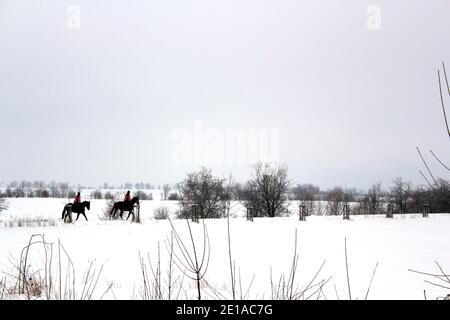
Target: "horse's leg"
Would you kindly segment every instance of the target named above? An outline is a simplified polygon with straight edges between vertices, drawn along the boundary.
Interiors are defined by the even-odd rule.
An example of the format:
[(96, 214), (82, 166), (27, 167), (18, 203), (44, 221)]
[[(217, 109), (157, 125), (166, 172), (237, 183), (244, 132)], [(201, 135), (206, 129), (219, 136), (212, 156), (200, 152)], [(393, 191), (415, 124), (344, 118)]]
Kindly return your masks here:
[(124, 212), (121, 208), (120, 210), (120, 218), (123, 219), (123, 212)]
[(131, 212), (130, 210), (126, 219), (127, 220), (128, 220), (131, 214)]
[(87, 222), (88, 220), (84, 212), (82, 213), (86, 220)]
[(80, 213), (77, 213), (77, 215), (76, 222), (78, 220)]

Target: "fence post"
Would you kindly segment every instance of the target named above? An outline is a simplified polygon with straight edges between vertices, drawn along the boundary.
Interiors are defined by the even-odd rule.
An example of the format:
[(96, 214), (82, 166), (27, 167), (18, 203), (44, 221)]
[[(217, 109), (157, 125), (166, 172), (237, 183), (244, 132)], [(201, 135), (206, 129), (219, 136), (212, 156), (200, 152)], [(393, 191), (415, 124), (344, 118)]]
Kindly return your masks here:
[(349, 216), (349, 206), (347, 203), (343, 205), (343, 218), (344, 220), (348, 220), (350, 219)]
[(423, 215), (423, 217), (427, 217), (429, 216), (430, 208), (429, 204), (424, 204), (423, 211), (422, 217)]
[(386, 219), (387, 218), (393, 218), (393, 207), (392, 203), (389, 203), (387, 207)]
[(139, 204), (135, 206), (136, 215), (135, 219), (133, 214), (133, 220), (136, 220), (136, 223), (140, 223), (140, 206)]
[(198, 210), (198, 206), (196, 205), (192, 205), (191, 208), (192, 222), (194, 222), (199, 223)]
[(247, 207), (247, 221), (252, 221), (253, 223), (253, 208), (251, 207)]
[(305, 204), (302, 203), (299, 207), (299, 221), (305, 221), (306, 219), (305, 215), (306, 216), (305, 212), (306, 208), (305, 209)]

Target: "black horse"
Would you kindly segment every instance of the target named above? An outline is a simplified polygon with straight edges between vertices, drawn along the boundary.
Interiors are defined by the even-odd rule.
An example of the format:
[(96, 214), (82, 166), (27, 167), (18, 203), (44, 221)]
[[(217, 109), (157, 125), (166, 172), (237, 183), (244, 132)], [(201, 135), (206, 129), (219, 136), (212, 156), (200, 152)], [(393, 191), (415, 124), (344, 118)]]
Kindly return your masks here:
[(121, 211), (119, 215), (122, 220), (123, 218), (123, 212), (129, 212), (128, 217), (127, 215), (126, 221), (131, 216), (129, 215), (133, 215), (133, 221), (135, 217), (134, 214), (134, 205), (137, 203), (139, 206), (139, 197), (134, 197), (129, 201), (123, 201), (115, 202), (112, 209), (110, 213), (110, 218), (114, 218), (118, 210)]
[(78, 203), (74, 204), (75, 203), (69, 203), (65, 205), (62, 214), (62, 219), (65, 220), (69, 215), (69, 214), (73, 212), (78, 214), (77, 215), (76, 221), (77, 221), (81, 213), (85, 218), (87, 222), (88, 220), (85, 214), (85, 209), (90, 210), (90, 201), (83, 201), (82, 203)]

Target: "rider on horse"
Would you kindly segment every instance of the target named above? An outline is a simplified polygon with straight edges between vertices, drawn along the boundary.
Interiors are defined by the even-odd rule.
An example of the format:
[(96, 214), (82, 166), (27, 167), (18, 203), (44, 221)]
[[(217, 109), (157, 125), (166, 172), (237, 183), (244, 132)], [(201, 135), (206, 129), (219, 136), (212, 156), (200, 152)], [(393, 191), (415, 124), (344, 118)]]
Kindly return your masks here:
[(81, 202), (81, 197), (80, 192), (77, 192), (77, 196), (76, 194), (73, 204), (74, 207), (80, 206), (79, 205)]
[(131, 201), (131, 197), (129, 189), (126, 194), (125, 193), (124, 202), (126, 202)]
[(81, 203), (81, 198), (80, 193), (79, 191), (75, 197), (74, 202), (74, 204)]

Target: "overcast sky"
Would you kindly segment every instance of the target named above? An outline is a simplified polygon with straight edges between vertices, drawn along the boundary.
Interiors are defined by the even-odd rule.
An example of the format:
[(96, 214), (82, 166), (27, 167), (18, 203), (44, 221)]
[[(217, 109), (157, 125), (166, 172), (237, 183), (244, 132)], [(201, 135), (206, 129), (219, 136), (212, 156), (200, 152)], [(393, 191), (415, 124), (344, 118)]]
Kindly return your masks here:
[[(68, 1), (0, 0), (0, 89), (1, 134), (0, 181), (22, 180), (54, 180), (96, 186), (106, 181), (112, 183), (147, 181), (157, 184), (177, 182), (201, 163), (177, 163), (172, 156), (181, 143), (173, 140), (175, 132), (194, 132), (199, 122), (203, 129), (226, 135), (227, 130), (271, 130), (279, 134), (277, 148), (279, 161), (288, 165), (290, 176), (296, 183), (312, 182), (324, 188), (336, 185), (366, 188), (380, 179), (387, 187), (396, 175), (417, 183), (423, 183), (417, 171), (422, 165), (415, 149), (416, 145), (422, 148), (436, 175), (446, 175), (429, 156), (429, 149), (450, 162), (449, 142), (444, 127), (437, 83), (437, 70), (443, 59), (450, 69), (450, 0), (419, 1), (301, 0), (250, 0)], [(250, 164), (242, 163), (209, 165), (218, 175), (232, 173), (237, 180), (245, 181), (250, 176)], [(373, 29), (373, 10), (366, 13), (371, 4), (380, 9), (379, 29)]]

